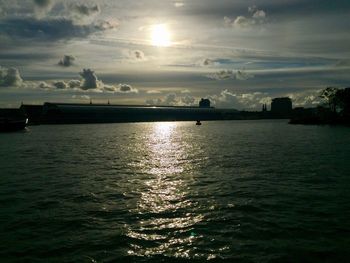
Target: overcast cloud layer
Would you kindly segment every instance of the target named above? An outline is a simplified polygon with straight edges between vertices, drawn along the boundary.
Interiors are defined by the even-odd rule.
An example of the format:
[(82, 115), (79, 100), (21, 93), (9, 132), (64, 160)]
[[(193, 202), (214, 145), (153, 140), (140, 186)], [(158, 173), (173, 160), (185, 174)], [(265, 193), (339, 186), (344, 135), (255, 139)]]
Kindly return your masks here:
[[(210, 98), (215, 106), (242, 109), (260, 110), (262, 103), (269, 103), (272, 97), (290, 96), (296, 106), (315, 106), (319, 101), (318, 93), (323, 88), (330, 86), (343, 87), (350, 86), (350, 1), (334, 0), (224, 0), (150, 1), (102, 0), (98, 1), (50, 0), (0, 0), (0, 106), (18, 106), (22, 101), (28, 103), (41, 103), (45, 101), (61, 101), (82, 102), (92, 99), (99, 102), (147, 104), (178, 105), (196, 105), (201, 97)], [(153, 46), (151, 40), (151, 28), (157, 24), (167, 25), (172, 45), (165, 47)]]

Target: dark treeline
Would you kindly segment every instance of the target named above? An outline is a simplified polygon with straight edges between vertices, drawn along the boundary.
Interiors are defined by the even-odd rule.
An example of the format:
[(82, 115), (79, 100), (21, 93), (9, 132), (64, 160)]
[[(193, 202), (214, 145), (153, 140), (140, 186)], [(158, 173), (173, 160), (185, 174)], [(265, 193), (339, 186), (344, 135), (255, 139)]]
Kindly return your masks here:
[(317, 107), (315, 111), (310, 114), (298, 116), (294, 116), (289, 123), (296, 124), (339, 124), (350, 125), (350, 87), (345, 88), (327, 87), (320, 93), (320, 97), (325, 100), (324, 104)]

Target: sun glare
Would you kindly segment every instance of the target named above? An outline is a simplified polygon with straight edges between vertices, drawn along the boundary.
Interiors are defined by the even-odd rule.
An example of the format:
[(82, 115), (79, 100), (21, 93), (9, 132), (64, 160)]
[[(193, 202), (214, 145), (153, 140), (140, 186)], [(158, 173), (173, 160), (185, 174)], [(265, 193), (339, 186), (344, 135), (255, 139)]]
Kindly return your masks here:
[(151, 35), (152, 45), (160, 47), (163, 47), (170, 46), (171, 42), (170, 39), (170, 34), (166, 25), (164, 24), (156, 24), (158, 25), (153, 25), (151, 31)]

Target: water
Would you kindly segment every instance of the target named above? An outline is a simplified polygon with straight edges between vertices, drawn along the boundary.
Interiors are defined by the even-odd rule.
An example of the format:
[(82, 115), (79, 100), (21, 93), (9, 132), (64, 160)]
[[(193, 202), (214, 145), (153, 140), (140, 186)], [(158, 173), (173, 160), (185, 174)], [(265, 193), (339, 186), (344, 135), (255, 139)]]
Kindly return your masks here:
[(0, 234), (0, 262), (178, 262), (195, 261), (202, 262), (206, 260), (236, 262), (344, 262), (349, 260), (350, 234), (350, 129), (342, 127), (316, 126), (292, 126), (282, 120), (257, 121), (204, 122), (200, 127), (191, 122), (42, 126), (32, 126), (26, 132), (0, 134)]

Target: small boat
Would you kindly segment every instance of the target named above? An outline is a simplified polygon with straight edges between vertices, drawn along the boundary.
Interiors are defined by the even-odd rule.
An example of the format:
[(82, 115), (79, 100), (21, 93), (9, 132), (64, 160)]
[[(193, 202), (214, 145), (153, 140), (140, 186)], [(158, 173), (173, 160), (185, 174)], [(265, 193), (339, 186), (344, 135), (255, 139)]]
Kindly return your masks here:
[(198, 120), (197, 119), (196, 125), (201, 125), (201, 122)]

